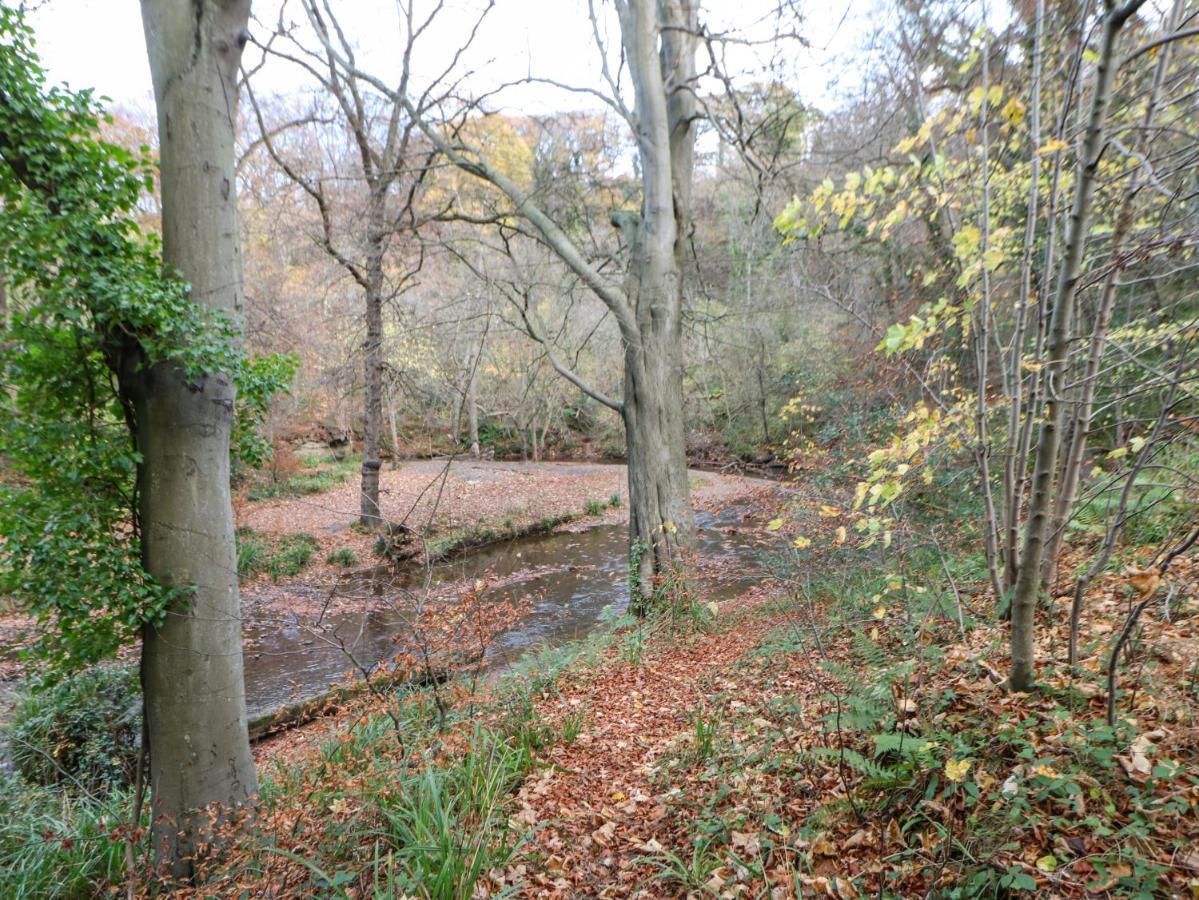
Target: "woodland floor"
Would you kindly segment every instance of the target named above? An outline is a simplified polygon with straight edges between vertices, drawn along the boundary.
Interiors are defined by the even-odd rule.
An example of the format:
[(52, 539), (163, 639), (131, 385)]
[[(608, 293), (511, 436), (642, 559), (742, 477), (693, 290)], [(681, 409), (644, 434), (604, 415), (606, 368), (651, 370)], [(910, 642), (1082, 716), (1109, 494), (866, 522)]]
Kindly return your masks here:
[[(966, 897), (1016, 894), (1052, 897), (1192, 896), (1199, 887), (1199, 823), (1185, 811), (1199, 800), (1199, 755), (1194, 648), (1199, 645), (1199, 556), (1177, 559), (1170, 572), (1171, 602), (1146, 609), (1129, 657), (1120, 667), (1119, 727), (1104, 726), (1108, 649), (1132, 605), (1136, 590), (1126, 573), (1112, 572), (1095, 583), (1085, 605), (1080, 673), (1072, 676), (1061, 663), (1066, 628), (1060, 606), (1070, 582), (1059, 583), (1057, 611), (1043, 610), (1038, 645), (1043, 691), (1016, 695), (1003, 689), (1007, 633), (980, 578), (959, 577), (933, 597), (932, 574), (912, 572), (910, 583), (857, 558), (817, 551), (805, 557), (806, 574), (767, 583), (726, 602), (699, 623), (636, 625), (605, 646), (598, 658), (567, 669), (534, 694), (527, 720), (555, 735), (511, 799), (510, 822), (527, 837), (515, 857), (476, 887), (476, 897), (511, 890), (528, 897)], [(340, 714), (257, 748), (260, 765), (301, 763), (363, 714), (352, 705)], [(505, 727), (487, 684), (459, 688), (451, 704), (476, 711), (460, 721), (465, 728)], [(793, 495), (787, 513), (827, 548), (836, 542), (815, 498)], [(451, 758), (462, 749), (463, 727), (451, 727), (439, 752)], [(352, 798), (340, 806), (347, 825), (372, 819)], [(1083, 556), (1074, 549), (1063, 568), (1069, 572)]]
[[(587, 723), (573, 742), (552, 747), (545, 767), (520, 787), (514, 816), (534, 837), (522, 859), (495, 879), (531, 897), (792, 897), (975, 896), (949, 862), (956, 828), (968, 842), (966, 795), (941, 778), (948, 795), (928, 790), (928, 775), (896, 780), (893, 798), (881, 802), (868, 776), (835, 761), (838, 748), (872, 755), (862, 733), (833, 724), (849, 691), (829, 677), (825, 664), (866, 665), (855, 657), (850, 637), (796, 609), (776, 585), (723, 605), (713, 630), (685, 639), (659, 640), (636, 661), (612, 657), (598, 672), (565, 683), (536, 710), (550, 724), (585, 709)], [(1160, 896), (1179, 896), (1199, 885), (1199, 822), (1169, 812), (1171, 799), (1199, 797), (1193, 659), (1185, 648), (1199, 646), (1199, 560), (1187, 559), (1176, 574), (1191, 593), (1169, 623), (1159, 616), (1148, 622), (1126, 711), (1135, 734), (1102, 772), (1075, 753), (1087, 724), (1101, 727), (1103, 703), (1099, 652), (1083, 661), (1084, 676), (1074, 685), (1083, 698), (1071, 724), (1055, 701), (1072, 681), (1059, 670), (1046, 677), (1047, 695), (1007, 694), (992, 676), (1004, 665), (1001, 627), (977, 627), (966, 641), (950, 643), (944, 661), (916, 672), (907, 696), (899, 689), (890, 728), (916, 745), (937, 719), (959, 724), (964, 734), (1002, 721), (1025, 722), (1031, 751), (1022, 758), (972, 759), (975, 790), (995, 811), (1013, 790), (1026, 791), (1035, 808), (980, 864), (1033, 880), (1025, 887), (1044, 897), (1149, 896), (1131, 888), (1137, 864), (1113, 854), (1109, 826), (1165, 873)], [(1086, 624), (1091, 634), (1109, 636), (1128, 606), (1115, 576), (1098, 588)], [(1108, 786), (1108, 779), (1157, 797), (1144, 820)], [(1049, 785), (1072, 779), (1088, 787), (1065, 816)], [(1053, 628), (1041, 642), (1043, 664), (1063, 632)], [(1111, 803), (1103, 827), (1096, 818), (1096, 800)], [(881, 620), (899, 631), (896, 610)], [(825, 747), (824, 758), (799, 759)]]
[[(815, 543), (790, 573), (712, 607), (699, 595), (694, 620), (633, 625), (602, 638), (597, 654), (556, 674), (512, 675), (529, 679), (527, 721), (551, 735), (509, 799), (503, 816), (524, 839), (515, 854), (475, 886), (475, 897), (510, 891), (526, 897), (964, 897), (985, 896), (1104, 897), (1199, 896), (1199, 824), (1189, 812), (1199, 801), (1199, 665), (1199, 553), (1177, 558), (1168, 575), (1170, 601), (1147, 607), (1120, 672), (1119, 727), (1104, 726), (1109, 650), (1140, 590), (1125, 570), (1102, 576), (1087, 594), (1079, 672), (1071, 674), (1062, 663), (1068, 578), (1057, 585), (1055, 607), (1042, 610), (1037, 646), (1043, 690), (1030, 695), (1003, 690), (1007, 633), (981, 578), (964, 569), (937, 586), (942, 561), (926, 570), (898, 556), (874, 562), (843, 550), (820, 498), (797, 493), (771, 501), (756, 481), (695, 473), (696, 504), (711, 510), (732, 502), (785, 505), (788, 524), (762, 526), (762, 546), (788, 545), (799, 530)], [(442, 533), (486, 525), (529, 525), (623, 490), (623, 467), (586, 464), (458, 463), (447, 474), (439, 463), (420, 462), (384, 474), (384, 514), (398, 519), (414, 507)], [(297, 775), (324, 811), (298, 839), (296, 825), (313, 801), (283, 795), (262, 822), (282, 850), (320, 860), (322, 841), (358, 828), (376, 834), (379, 797), (357, 787), (369, 781), (351, 760), (327, 770), (330, 742), (345, 744), (377, 711), (368, 697), (255, 747), (262, 772)], [(266, 534), (319, 534), (321, 561), (302, 578), (328, 579), (324, 553), (348, 545), (367, 555), (369, 538), (350, 529), (357, 498), (352, 482), (311, 499), (243, 504), (238, 521)], [(510, 708), (497, 680), (446, 687), (450, 728), (434, 737), (427, 759), (454, 761), (480, 726), (504, 735)], [(248, 896), (283, 896), (313, 882), (310, 868), (297, 864), (248, 889)], [(258, 578), (244, 589), (250, 599), (293, 583)], [(1086, 553), (1072, 548), (1062, 570), (1071, 572)], [(353, 869), (370, 863), (370, 856), (328, 863)], [(1130, 563), (1154, 550), (1128, 547), (1123, 556)], [(952, 550), (955, 523), (948, 523), (939, 537)], [(624, 503), (602, 513), (610, 521), (626, 515)]]

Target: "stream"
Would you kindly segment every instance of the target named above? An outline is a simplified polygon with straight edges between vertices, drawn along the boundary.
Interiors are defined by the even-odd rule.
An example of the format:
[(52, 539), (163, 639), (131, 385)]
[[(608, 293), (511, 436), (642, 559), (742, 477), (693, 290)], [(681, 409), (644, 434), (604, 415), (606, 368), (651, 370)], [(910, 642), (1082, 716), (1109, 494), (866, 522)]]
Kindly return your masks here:
[[(508, 606), (515, 599), (528, 609), (493, 640), (480, 664), (484, 670), (495, 671), (515, 661), (524, 651), (536, 646), (560, 644), (584, 636), (608, 616), (618, 615), (627, 608), (627, 524), (605, 524), (577, 531), (565, 530), (527, 536), (486, 546), (427, 572), (423, 568), (375, 570), (344, 577), (318, 629), (296, 616), (289, 620), (248, 620), (245, 624), (245, 672), (248, 713), (252, 719), (292, 703), (316, 697), (345, 682), (346, 672), (358, 667), (368, 668), (391, 657), (410, 632), (403, 613), (413, 594), (459, 590), (481, 579), (500, 586), (488, 589), (482, 602)], [(748, 508), (734, 505), (716, 514), (700, 512), (696, 517), (700, 571), (696, 581), (704, 602), (733, 597), (768, 576), (761, 554), (760, 537), (742, 530)]]

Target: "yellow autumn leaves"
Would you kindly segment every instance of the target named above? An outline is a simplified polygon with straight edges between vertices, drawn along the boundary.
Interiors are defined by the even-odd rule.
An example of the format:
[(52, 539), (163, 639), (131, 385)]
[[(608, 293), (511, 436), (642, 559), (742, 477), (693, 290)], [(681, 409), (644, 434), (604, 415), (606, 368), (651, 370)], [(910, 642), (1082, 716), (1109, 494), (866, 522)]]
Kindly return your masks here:
[(946, 760), (944, 769), (946, 778), (952, 782), (960, 782), (964, 780), (972, 765), (972, 760), (968, 759), (956, 760), (951, 758)]

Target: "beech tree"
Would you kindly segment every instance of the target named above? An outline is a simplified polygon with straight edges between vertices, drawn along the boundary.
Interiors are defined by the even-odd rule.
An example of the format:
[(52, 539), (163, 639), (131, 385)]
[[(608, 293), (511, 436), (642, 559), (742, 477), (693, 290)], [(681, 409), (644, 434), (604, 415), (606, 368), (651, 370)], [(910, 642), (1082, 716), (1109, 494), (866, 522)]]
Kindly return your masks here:
[(0, 8), (0, 259), (12, 308), (0, 346), (0, 454), (17, 477), (0, 488), (0, 575), (4, 587), (41, 625), (34, 647), (54, 679), (105, 659), (140, 636), (156, 859), (171, 877), (190, 878), (201, 849), (217, 839), (211, 807), (238, 806), (258, 790), (246, 730), (240, 623), (229, 478), (231, 441), (248, 464), (262, 461), (265, 441), (254, 435), (270, 396), (285, 383), (290, 365), (270, 356), (264, 366), (247, 358), (240, 341), (241, 286), (232, 156), (237, 62), (244, 39), (249, 3), (147, 0), (142, 9), (160, 116), (163, 242), (138, 228), (142, 202), (155, 181), (149, 148), (132, 151), (104, 140), (102, 127), (111, 122), (90, 92), (48, 86), (21, 14)]
[[(142, 667), (153, 804), (153, 844), (156, 858), (176, 877), (190, 877), (202, 845), (215, 839), (208, 806), (237, 807), (257, 793), (257, 776), (248, 743), (235, 542), (230, 492), (230, 441), (236, 392), (230, 373), (214, 369), (189, 375), (168, 362), (150, 365), (130, 354), (121, 370), (121, 389), (132, 401), (142, 462), (137, 484), (145, 570), (160, 583), (179, 588), (183, 596), (167, 610), (161, 625), (145, 629)], [(240, 56), (248, 37), (249, 0), (142, 0), (142, 15), (158, 113), (164, 265), (189, 283), (192, 301), (231, 316), (240, 313), (243, 299), (234, 167), (234, 145)]]

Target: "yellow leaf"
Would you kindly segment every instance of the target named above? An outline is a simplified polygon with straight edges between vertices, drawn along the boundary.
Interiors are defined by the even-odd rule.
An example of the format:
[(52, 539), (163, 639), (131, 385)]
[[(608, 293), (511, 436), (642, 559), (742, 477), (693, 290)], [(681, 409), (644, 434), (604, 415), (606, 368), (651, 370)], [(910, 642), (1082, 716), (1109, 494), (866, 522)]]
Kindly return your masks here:
[(822, 517), (835, 517), (841, 513), (837, 508), (827, 504), (821, 504), (819, 511), (819, 515)]
[(945, 764), (945, 774), (948, 779), (953, 782), (959, 782), (963, 780), (971, 767), (972, 761), (969, 759), (958, 760), (948, 759)]
[(874, 618), (878, 620), (882, 620), (885, 616), (887, 612), (887, 607), (880, 605), (874, 609), (873, 614)]
[(835, 544), (840, 545), (844, 544), (847, 538), (847, 531), (845, 526), (840, 526), (836, 529)]
[(803, 535), (794, 538), (793, 545), (799, 549), (805, 549), (811, 545), (811, 540)]
[(1053, 139), (1040, 146), (1037, 151), (1037, 155), (1048, 155), (1069, 149), (1070, 145), (1066, 142), (1059, 139)]
[(1002, 113), (1011, 125), (1019, 125), (1023, 120), (1025, 116), (1025, 107), (1018, 99), (1013, 97), (1008, 102), (1003, 108)]
[(964, 225), (952, 238), (956, 256), (961, 260), (966, 260), (977, 252), (980, 244), (981, 234), (978, 228), (972, 225)]
[(775, 532), (781, 529), (784, 523), (783, 518), (777, 518), (772, 520), (767, 524), (766, 529), (771, 532)]

